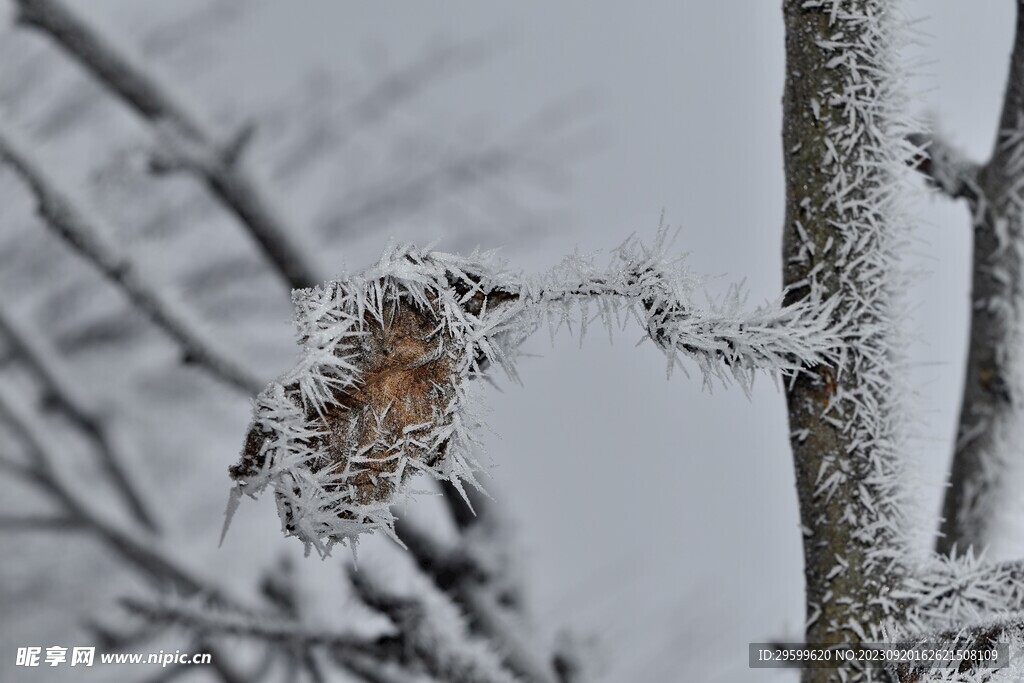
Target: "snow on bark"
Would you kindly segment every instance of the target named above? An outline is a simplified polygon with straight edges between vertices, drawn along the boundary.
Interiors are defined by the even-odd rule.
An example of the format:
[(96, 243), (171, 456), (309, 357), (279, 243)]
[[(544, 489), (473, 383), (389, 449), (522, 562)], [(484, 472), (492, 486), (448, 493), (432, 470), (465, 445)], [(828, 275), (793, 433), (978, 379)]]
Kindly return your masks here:
[[(900, 253), (906, 223), (899, 200), (908, 164), (917, 149), (907, 140), (908, 126), (904, 118), (899, 54), (902, 27), (891, 3), (878, 0), (788, 0), (784, 3), (787, 61), (783, 136), (787, 186), (787, 205), (784, 238), (784, 282), (789, 288), (788, 303), (815, 296), (836, 306), (834, 315), (848, 318), (845, 353), (839, 362), (817, 366), (814, 373), (798, 375), (788, 388), (789, 415), (804, 537), (808, 640), (816, 642), (858, 642), (877, 636), (880, 622), (897, 607), (888, 594), (893, 577), (902, 573), (906, 503), (900, 484), (904, 460), (901, 367)], [(828, 680), (851, 671), (808, 670), (804, 680)]]

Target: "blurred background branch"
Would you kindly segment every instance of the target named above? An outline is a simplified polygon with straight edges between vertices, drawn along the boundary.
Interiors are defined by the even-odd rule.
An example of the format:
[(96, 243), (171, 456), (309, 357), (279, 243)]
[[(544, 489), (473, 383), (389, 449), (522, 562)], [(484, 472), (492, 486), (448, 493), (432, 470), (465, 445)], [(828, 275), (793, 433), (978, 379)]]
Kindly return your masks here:
[[(451, 497), (448, 540), (408, 527), (413, 559), (407, 570), (429, 598), (403, 596), (364, 569), (339, 583), (353, 606), (337, 620), (353, 634), (335, 637), (310, 612), (309, 593), (288, 554), (247, 581), (234, 574), (249, 558), (221, 556), (203, 572), (182, 503), (202, 494), (166, 484), (193, 461), (169, 447), (143, 452), (146, 435), (190, 403), (245, 409), (239, 399), (260, 389), (262, 376), (288, 355), (287, 289), (314, 284), (337, 270), (348, 245), (447, 201), (492, 217), (473, 233), (455, 231), (463, 241), (486, 237), (487, 232), (534, 234), (545, 218), (508, 185), (533, 182), (546, 187), (566, 181), (569, 165), (588, 144), (581, 109), (555, 105), (512, 133), (480, 139), (419, 126), (395, 143), (385, 123), (441, 80), (487, 66), (508, 44), (495, 36), (432, 45), (354, 94), (337, 89), (330, 74), (314, 74), (294, 97), (235, 122), (212, 102), (199, 114), (187, 95), (150, 63), (188, 57), (193, 42), (199, 46), (245, 14), (235, 3), (211, 1), (140, 32), (130, 47), (85, 18), (80, 7), (56, 0), (17, 0), (17, 25), (0, 42), (0, 195), (9, 199), (0, 231), (0, 283), (12, 296), (0, 308), (0, 369), (4, 384), (0, 425), (11, 435), (0, 458), (5, 487), (14, 491), (0, 511), (0, 531), (23, 532), (0, 538), (3, 546), (31, 548), (32, 538), (57, 531), (83, 581), (97, 584), (102, 622), (76, 610), (79, 628), (113, 652), (166, 642), (215, 654), (211, 681), (335, 680), (332, 669), (364, 681), (424, 680), (569, 681), (563, 655), (535, 635), (524, 611), (526, 589), (508, 567), (513, 538), (490, 501), (474, 500), (478, 518)], [(208, 453), (238, 439), (213, 407), (190, 440)], [(98, 573), (87, 552), (66, 539), (71, 532), (98, 539), (109, 574)], [(53, 564), (55, 545), (49, 542), (24, 553), (23, 565)], [(36, 230), (41, 222), (80, 258), (75, 261)], [(232, 214), (257, 249), (224, 226), (224, 214)], [(466, 633), (440, 650), (433, 645), (445, 629)], [(193, 365), (231, 390), (181, 372)], [(186, 672), (176, 666), (144, 680), (173, 680)], [(384, 160), (369, 174), (359, 164), (370, 153)], [(32, 38), (26, 27), (46, 36), (60, 53)], [(227, 476), (201, 490), (227, 492)], [(124, 574), (136, 577), (127, 590), (117, 585)], [(166, 337), (153, 336), (141, 321), (153, 323)], [(259, 641), (260, 648), (239, 646), (238, 639)], [(122, 609), (109, 608), (120, 594)]]

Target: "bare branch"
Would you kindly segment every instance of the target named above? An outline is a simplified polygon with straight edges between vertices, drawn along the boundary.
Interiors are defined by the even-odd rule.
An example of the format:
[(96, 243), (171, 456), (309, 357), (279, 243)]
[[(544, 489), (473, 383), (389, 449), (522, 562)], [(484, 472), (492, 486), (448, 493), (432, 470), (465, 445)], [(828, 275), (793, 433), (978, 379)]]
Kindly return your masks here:
[(94, 414), (69, 380), (70, 372), (62, 364), (56, 351), (52, 349), (43, 334), (22, 322), (16, 322), (0, 306), (0, 333), (7, 337), (14, 349), (25, 361), (42, 385), (45, 398), (53, 402), (90, 442), (112, 484), (124, 499), (136, 520), (150, 531), (156, 531), (158, 527), (153, 514), (130, 478), (105, 421)]
[[(213, 193), (229, 208), (248, 230), (268, 260), (291, 288), (309, 287), (321, 280), (297, 243), (297, 231), (287, 224), (268, 200), (265, 192), (245, 167), (240, 156), (241, 146), (230, 142), (222, 146), (217, 139), (159, 78), (143, 69), (141, 60), (132, 58), (80, 18), (60, 0), (17, 0), (22, 23), (45, 32), (95, 76), (103, 84), (150, 122), (169, 124), (178, 135), (202, 151), (202, 155), (209, 163), (188, 166), (188, 170), (199, 175)], [(249, 136), (236, 136), (236, 141)]]
[(1024, 420), (1024, 387), (1022, 381), (1024, 334), (1024, 207), (1022, 188), (1024, 179), (1024, 13), (1019, 3), (1016, 30), (998, 135), (992, 157), (977, 175), (978, 198), (975, 202), (971, 297), (970, 338), (962, 402), (950, 480), (943, 507), (943, 519), (936, 545), (940, 554), (984, 548), (990, 543), (995, 516), (1009, 494), (1006, 473), (1011, 463), (1019, 458), (1019, 426)]
[[(495, 36), (487, 36), (476, 40), (435, 46), (411, 62), (390, 71), (372, 84), (368, 91), (349, 104), (336, 116), (319, 116), (300, 125), (297, 130), (298, 138), (274, 165), (272, 175), (276, 179), (283, 179), (294, 175), (318, 156), (323, 156), (327, 151), (340, 149), (357, 133), (385, 122), (393, 112), (442, 78), (458, 71), (465, 71), (484, 63), (496, 49)], [(323, 84), (317, 82), (312, 90), (319, 96), (324, 92)], [(302, 106), (315, 108), (320, 102), (303, 102)]]
[(160, 585), (170, 585), (188, 594), (201, 593), (222, 604), (241, 604), (228, 596), (224, 589), (200, 578), (174, 560), (160, 545), (137, 534), (120, 529), (95, 510), (88, 501), (66, 484), (55, 459), (53, 448), (49, 445), (45, 430), (32, 415), (20, 408), (17, 402), (0, 389), (0, 419), (9, 425), (17, 438), (27, 450), (31, 464), (27, 470), (32, 482), (61, 508), (62, 512), (96, 535), (110, 549), (144, 577)]
[(21, 516), (0, 516), (0, 532), (12, 531), (17, 532), (55, 531), (59, 532), (80, 530), (83, 526), (80, 521), (68, 516), (40, 515), (25, 515)]
[(475, 150), (461, 157), (447, 161), (439, 166), (396, 182), (394, 178), (387, 178), (380, 185), (361, 192), (357, 200), (330, 211), (318, 221), (323, 232), (333, 238), (354, 236), (367, 227), (369, 221), (383, 222), (384, 218), (411, 213), (429, 204), (438, 197), (451, 193), (456, 189), (470, 187), (505, 174), (519, 161), (511, 147), (496, 145), (482, 150)]
[(180, 345), (187, 360), (202, 367), (214, 376), (240, 391), (251, 394), (258, 392), (263, 383), (247, 369), (237, 363), (233, 353), (219, 347), (211, 336), (202, 331), (201, 324), (180, 305), (147, 281), (127, 256), (120, 252), (110, 236), (111, 231), (84, 208), (85, 204), (57, 185), (29, 150), (19, 142), (18, 136), (4, 121), (0, 120), (0, 155), (28, 185), (35, 196), (39, 210), (47, 225), (69, 245), (101, 271), (107, 278), (124, 292), (133, 303)]

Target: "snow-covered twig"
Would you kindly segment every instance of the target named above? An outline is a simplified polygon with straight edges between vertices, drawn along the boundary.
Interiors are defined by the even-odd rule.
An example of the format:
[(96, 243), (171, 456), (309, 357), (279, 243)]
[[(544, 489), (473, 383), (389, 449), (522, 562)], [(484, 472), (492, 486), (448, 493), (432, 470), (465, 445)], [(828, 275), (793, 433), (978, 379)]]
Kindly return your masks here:
[(578, 324), (582, 331), (597, 318), (611, 330), (633, 315), (668, 356), (670, 371), (684, 355), (696, 361), (707, 382), (735, 380), (748, 390), (756, 370), (793, 374), (840, 358), (845, 330), (830, 304), (811, 297), (789, 305), (766, 305), (752, 312), (741, 311), (742, 295), (735, 289), (725, 303), (702, 309), (691, 301), (701, 280), (668, 256), (664, 229), (649, 248), (633, 238), (617, 250), (608, 269), (598, 269), (591, 258), (573, 256), (542, 278), (526, 278), (510, 271), (491, 253), (474, 253), (466, 257), (420, 249), (410, 245), (389, 247), (376, 266), (366, 272), (295, 293), (296, 323), (304, 351), (298, 365), (260, 393), (240, 462), (230, 470), (237, 483), (229, 513), (242, 495), (254, 496), (269, 486), (275, 493), (284, 530), (325, 556), (336, 542), (355, 541), (362, 532), (382, 531), (394, 538), (392, 505), (408, 494), (406, 482), (417, 471), (450, 483), (464, 496), (463, 481), (476, 488), (477, 417), (471, 380), (495, 365), (516, 378), (514, 362), (519, 344), (546, 320), (554, 334), (560, 326)]
[(1009, 496), (1007, 471), (1019, 458), (1019, 446), (1024, 435), (1024, 281), (1024, 94), (1024, 9), (1018, 2), (1016, 31), (996, 143), (991, 157), (978, 173), (978, 197), (973, 203), (974, 240), (972, 266), (970, 338), (963, 395), (949, 488), (946, 493), (937, 551), (947, 555), (955, 548), (962, 552), (973, 546), (980, 551), (991, 542), (997, 512)]
[[(226, 587), (181, 565), (166, 550), (159, 541), (135, 531), (121, 528), (95, 509), (90, 501), (76, 492), (66, 481), (55, 460), (54, 451), (45, 431), (32, 414), (19, 407), (18, 403), (0, 390), (0, 423), (9, 427), (26, 452), (29, 462), (21, 470), (24, 479), (36, 487), (56, 504), (60, 511), (55, 517), (10, 517), (0, 520), (0, 528), (6, 527), (6, 523), (27, 525), (37, 531), (85, 531), (93, 534), (130, 569), (158, 589), (203, 600), (212, 607), (256, 619), (268, 613), (265, 609), (250, 607)], [(217, 676), (226, 683), (237, 683), (256, 679), (239, 675), (224, 656), (214, 668)], [(153, 629), (134, 629), (130, 638), (151, 636)], [(214, 652), (215, 644), (207, 640), (196, 651)], [(121, 640), (110, 645), (125, 645), (127, 641)]]
[(73, 382), (69, 381), (70, 369), (64, 366), (58, 355), (41, 332), (29, 328), (26, 322), (16, 321), (0, 306), (0, 335), (5, 336), (15, 351), (25, 362), (40, 382), (46, 399), (50, 401), (72, 422), (91, 444), (112, 484), (125, 501), (134, 517), (145, 527), (152, 531), (157, 529), (155, 518), (127, 472), (122, 458), (110, 433), (106, 422), (91, 410)]
[(597, 268), (593, 258), (577, 254), (567, 258), (548, 275), (524, 282), (519, 295), (530, 305), (545, 310), (555, 329), (578, 319), (582, 331), (597, 318), (610, 329), (621, 322), (623, 314), (631, 316), (646, 330), (648, 337), (667, 354), (669, 373), (685, 357), (697, 363), (708, 387), (715, 378), (727, 385), (733, 379), (748, 393), (757, 371), (779, 372), (789, 375), (823, 364), (836, 363), (844, 346), (845, 321), (836, 315), (835, 303), (812, 296), (783, 305), (781, 301), (744, 311), (745, 294), (741, 286), (732, 286), (723, 300), (702, 308), (693, 299), (704, 279), (685, 268), (682, 258), (668, 254), (671, 243), (667, 229), (663, 226), (650, 246), (633, 237), (613, 252), (612, 264), (606, 269)]
[(35, 197), (44, 222), (71, 247), (96, 267), (131, 300), (133, 304), (159, 326), (181, 347), (186, 360), (201, 367), (215, 377), (245, 393), (256, 393), (263, 384), (256, 376), (236, 360), (236, 354), (222, 347), (194, 316), (178, 302), (150, 283), (128, 257), (118, 249), (103, 221), (86, 209), (86, 203), (59, 185), (21, 140), (20, 135), (6, 122), (0, 119), (0, 156), (28, 185)]
[(366, 605), (384, 614), (390, 619), (400, 635), (404, 655), (423, 668), (428, 674), (441, 681), (472, 681), (482, 683), (515, 683), (520, 680), (505, 669), (497, 653), (492, 650), (485, 641), (472, 637), (458, 612), (438, 594), (429, 593), (415, 597), (398, 596), (389, 592), (365, 572), (349, 572), (352, 584), (360, 598)]
[(966, 553), (934, 557), (928, 563), (903, 577), (899, 586), (889, 594), (892, 599), (902, 601), (907, 607), (900, 616), (901, 628), (906, 632), (943, 631), (957, 628), (964, 623), (972, 623), (1002, 615), (1024, 611), (1024, 561), (990, 563), (982, 556), (976, 556), (971, 548)]
[[(130, 55), (79, 17), (62, 0), (17, 0), (20, 22), (45, 32), (103, 84), (148, 120), (160, 125), (162, 133), (173, 148), (162, 150), (183, 161), (201, 159), (202, 163), (183, 163), (178, 165), (203, 179), (211, 190), (235, 215), (247, 229), (266, 257), (291, 288), (310, 287), (321, 279), (297, 242), (298, 232), (284, 221), (278, 209), (271, 204), (265, 191), (245, 167), (242, 150), (251, 133), (246, 127), (231, 139), (220, 145), (217, 138), (165, 83), (142, 67), (143, 60)], [(189, 151), (183, 159), (176, 152)]]
[(914, 168), (924, 175), (934, 187), (952, 199), (965, 199), (973, 204), (980, 199), (981, 193), (978, 183), (978, 175), (981, 167), (970, 159), (960, 150), (951, 145), (946, 139), (937, 134), (914, 133), (909, 136), (909, 141), (921, 150), (912, 161)]
[(532, 681), (553, 682), (556, 673), (553, 667), (554, 655), (542, 653), (539, 645), (528, 637), (527, 624), (518, 610), (522, 605), (519, 585), (510, 588), (508, 578), (499, 575), (508, 572), (509, 557), (482, 558), (480, 554), (492, 554), (480, 546), (500, 547), (510, 553), (507, 539), (490, 529), (475, 528), (461, 534), (459, 545), (448, 549), (425, 531), (405, 521), (398, 528), (398, 536), (406, 545), (421, 570), (432, 579), (438, 590), (447, 595), (465, 615), (475, 633), (494, 642), (506, 667), (515, 674)]

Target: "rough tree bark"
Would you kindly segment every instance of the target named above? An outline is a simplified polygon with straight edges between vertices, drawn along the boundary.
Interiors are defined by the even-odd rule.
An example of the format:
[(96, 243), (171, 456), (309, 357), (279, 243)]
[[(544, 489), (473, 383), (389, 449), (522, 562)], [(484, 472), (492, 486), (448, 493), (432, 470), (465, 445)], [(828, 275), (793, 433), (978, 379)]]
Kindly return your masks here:
[[(848, 320), (848, 352), (840, 363), (819, 365), (790, 383), (786, 390), (804, 544), (807, 619), (806, 640), (810, 643), (865, 642), (878, 635), (875, 628), (889, 615), (892, 603), (885, 598), (899, 569), (899, 500), (893, 490), (899, 459), (892, 380), (891, 262), (895, 237), (891, 208), (892, 167), (902, 149), (891, 144), (894, 127), (886, 118), (890, 100), (888, 2), (865, 0), (849, 2), (785, 0), (786, 60), (783, 127), (786, 187), (786, 209), (783, 252), (785, 281), (790, 302), (814, 295), (839, 302), (835, 317)], [(810, 669), (804, 672), (804, 682), (835, 680), (835, 669)]]

